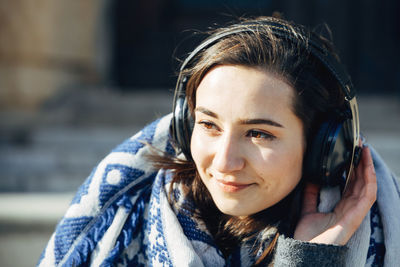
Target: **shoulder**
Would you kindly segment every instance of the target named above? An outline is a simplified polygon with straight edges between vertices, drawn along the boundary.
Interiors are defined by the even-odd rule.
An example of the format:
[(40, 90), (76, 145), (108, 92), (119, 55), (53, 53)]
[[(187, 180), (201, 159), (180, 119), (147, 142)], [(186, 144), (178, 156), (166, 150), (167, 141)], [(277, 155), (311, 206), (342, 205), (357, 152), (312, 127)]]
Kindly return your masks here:
[(158, 171), (147, 159), (153, 148), (167, 152), (172, 153), (172, 147), (169, 141), (169, 127), (172, 116), (169, 114), (149, 124), (136, 134), (123, 142), (114, 149), (95, 167), (90, 175), (78, 190), (67, 211), (63, 218), (59, 223), (41, 258), (41, 264), (47, 264), (56, 265), (62, 263), (74, 263), (78, 261), (82, 263), (90, 259), (90, 255), (109, 228), (115, 221), (121, 208), (127, 211), (132, 208), (137, 198), (143, 198), (152, 183)]
[(149, 124), (140, 131), (117, 146), (94, 168), (91, 174), (80, 188), (72, 202), (66, 216), (76, 216), (84, 210), (76, 211), (73, 209), (74, 205), (78, 205), (84, 201), (84, 208), (87, 212), (92, 211), (86, 215), (95, 216), (107, 202), (118, 195), (124, 194), (129, 188), (136, 184), (139, 184), (158, 171), (148, 160), (147, 156), (151, 154), (153, 148), (164, 151), (168, 151), (172, 153), (172, 147), (169, 141), (169, 126), (172, 115), (167, 115)]

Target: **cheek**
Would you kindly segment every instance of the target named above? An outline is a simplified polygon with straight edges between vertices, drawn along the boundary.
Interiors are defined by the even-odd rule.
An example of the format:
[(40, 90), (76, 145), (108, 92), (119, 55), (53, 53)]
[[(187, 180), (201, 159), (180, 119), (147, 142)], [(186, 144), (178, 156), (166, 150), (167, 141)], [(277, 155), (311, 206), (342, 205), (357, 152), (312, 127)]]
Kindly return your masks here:
[(293, 153), (289, 153), (285, 159), (282, 163), (281, 167), (282, 175), (282, 182), (284, 182), (290, 190), (290, 191), (300, 182), (302, 175), (302, 167), (303, 155), (301, 151), (296, 152), (294, 151)]
[(281, 166), (283, 172), (293, 172), (301, 175), (302, 169), (303, 155), (302, 150), (296, 150), (294, 149), (288, 152), (281, 155), (281, 161), (275, 164)]
[(283, 187), (287, 186), (291, 187), (299, 182), (302, 176), (302, 166), (303, 154), (302, 149), (285, 149), (281, 148), (262, 152), (261, 157), (254, 157), (259, 159), (253, 159), (253, 162), (257, 162), (257, 167), (259, 175), (264, 179), (266, 183), (274, 183), (279, 184)]
[[(209, 148), (210, 150), (211, 145), (209, 141), (205, 140), (204, 139), (198, 131), (195, 126), (192, 134), (190, 147), (191, 151), (191, 154), (196, 166), (198, 169), (203, 165), (204, 165), (207, 158), (210, 153)], [(208, 145), (203, 145), (206, 144)]]

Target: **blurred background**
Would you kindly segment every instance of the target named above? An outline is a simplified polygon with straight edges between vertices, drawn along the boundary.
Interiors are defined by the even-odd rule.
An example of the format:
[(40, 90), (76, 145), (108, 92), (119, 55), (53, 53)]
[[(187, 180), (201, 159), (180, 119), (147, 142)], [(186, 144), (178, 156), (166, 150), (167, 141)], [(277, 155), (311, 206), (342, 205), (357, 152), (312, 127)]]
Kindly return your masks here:
[(115, 146), (157, 117), (170, 112), (174, 85), (179, 62), (202, 38), (201, 34), (193, 34), (244, 16), (270, 15), (278, 11), (286, 18), (329, 34), (324, 25), (329, 25), (332, 38), (352, 78), (359, 95), (362, 130), (367, 139), (381, 154), (394, 173), (400, 176), (400, 19), (400, 2), (395, 0), (378, 1), (366, 0), (310, 0), (306, 1), (284, 0), (71, 0), (0, 0), (0, 266), (34, 266), (57, 222), (63, 214), (75, 191), (96, 164)]

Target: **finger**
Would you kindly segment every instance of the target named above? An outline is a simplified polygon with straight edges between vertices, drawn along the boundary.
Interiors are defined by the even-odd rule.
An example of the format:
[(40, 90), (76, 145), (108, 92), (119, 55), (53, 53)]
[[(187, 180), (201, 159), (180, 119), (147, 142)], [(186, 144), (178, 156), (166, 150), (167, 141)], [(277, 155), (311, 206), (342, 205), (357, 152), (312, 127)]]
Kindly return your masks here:
[[(369, 147), (364, 147), (362, 151), (362, 154), (361, 163), (357, 168), (355, 172), (356, 179), (355, 184), (353, 190), (353, 194), (367, 193), (366, 189), (367, 190), (373, 189), (376, 185), (376, 175), (372, 157), (370, 151)], [(371, 190), (371, 192), (367, 191), (370, 193), (374, 193)]]
[(307, 183), (304, 189), (303, 203), (302, 208), (302, 215), (313, 213), (317, 212), (317, 207), (318, 197), (320, 189), (319, 186), (311, 183)]
[(373, 203), (375, 201), (376, 197), (377, 185), (375, 168), (374, 167), (373, 160), (371, 155), (370, 150), (367, 146), (363, 150), (363, 170), (362, 169), (364, 187), (363, 188), (363, 197)]
[[(348, 179), (350, 180), (348, 180), (343, 192), (342, 197), (342, 198), (346, 198), (352, 195), (353, 194), (355, 185), (357, 178), (356, 174), (357, 170), (353, 170), (349, 178)], [(360, 162), (359, 167), (361, 164)]]
[(347, 188), (343, 195), (343, 197), (349, 197), (357, 195), (362, 191), (365, 185), (369, 180), (372, 174), (374, 174), (374, 170), (372, 158), (370, 154), (369, 148), (365, 147), (362, 150), (361, 158), (360, 163), (353, 171)]
[[(364, 170), (365, 172), (371, 174), (369, 175), (375, 176), (375, 177), (376, 180), (376, 176), (375, 170), (371, 153), (369, 147), (364, 147), (363, 151), (361, 152), (363, 153), (362, 155), (365, 166)], [(371, 177), (367, 177), (370, 178), (372, 178)], [(372, 177), (373, 179), (374, 177)]]
[(368, 148), (364, 148), (362, 152), (362, 159), (353, 178), (352, 184), (350, 185), (345, 197), (340, 201), (335, 209), (338, 218), (346, 218), (347, 223), (345, 225), (349, 225), (351, 229), (356, 229), (361, 223), (363, 219), (370, 209), (376, 199), (377, 184), (376, 183), (376, 176), (373, 164), (372, 157)]

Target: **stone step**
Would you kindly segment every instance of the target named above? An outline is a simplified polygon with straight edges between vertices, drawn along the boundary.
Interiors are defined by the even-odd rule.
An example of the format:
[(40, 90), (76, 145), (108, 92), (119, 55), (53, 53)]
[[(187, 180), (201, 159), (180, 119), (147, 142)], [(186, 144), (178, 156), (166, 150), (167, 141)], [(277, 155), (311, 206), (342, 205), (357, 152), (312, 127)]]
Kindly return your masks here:
[[(19, 115), (7, 117), (3, 112), (0, 116), (9, 120), (0, 122), (1, 132), (9, 133), (0, 138), (0, 192), (56, 192), (75, 191), (89, 174), (94, 166), (113, 148), (124, 140), (140, 130), (143, 126), (162, 114), (168, 113), (171, 105), (171, 95), (164, 91), (147, 93), (116, 96), (111, 94), (101, 95), (93, 94), (93, 100), (89, 94), (85, 97), (89, 103), (85, 105), (83, 100), (74, 98), (68, 104), (56, 102), (54, 112), (41, 112), (43, 116)], [(361, 119), (361, 129), (370, 144), (374, 146), (397, 176), (400, 176), (400, 100), (396, 98), (377, 96), (361, 96), (359, 100)], [(71, 115), (68, 111), (69, 105), (82, 111), (86, 106), (86, 118), (70, 119), (76, 115)], [(103, 121), (96, 120), (96, 114), (101, 117)], [(129, 105), (135, 107), (129, 112)], [(25, 133), (18, 137), (18, 131)], [(127, 113), (136, 114), (127, 116)]]

